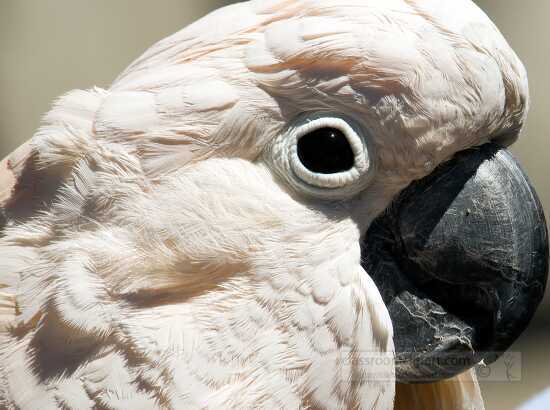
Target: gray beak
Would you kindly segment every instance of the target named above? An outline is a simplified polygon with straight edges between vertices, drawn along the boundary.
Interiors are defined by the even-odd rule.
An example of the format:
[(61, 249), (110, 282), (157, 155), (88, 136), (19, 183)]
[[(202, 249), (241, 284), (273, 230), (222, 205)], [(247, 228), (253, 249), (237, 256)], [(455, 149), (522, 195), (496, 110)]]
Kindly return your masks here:
[(393, 321), (396, 353), (396, 375), (400, 382), (427, 382), (454, 376), (484, 359), (486, 363), (492, 362), (511, 345), (527, 326), (543, 296), (548, 274), (548, 241), (546, 224), (540, 201), (522, 169), (508, 151), (492, 143), (463, 152), (422, 180), (415, 182), (402, 193), (389, 210), (372, 224), (363, 243), (364, 267), (378, 285)]

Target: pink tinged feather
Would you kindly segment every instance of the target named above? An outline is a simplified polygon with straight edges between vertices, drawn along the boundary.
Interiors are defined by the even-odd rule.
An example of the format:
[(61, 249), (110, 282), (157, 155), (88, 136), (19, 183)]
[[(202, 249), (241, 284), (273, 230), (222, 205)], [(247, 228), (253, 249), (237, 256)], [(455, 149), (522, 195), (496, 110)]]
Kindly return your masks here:
[(152, 131), (159, 126), (160, 122), (156, 109), (154, 94), (149, 92), (129, 91), (111, 93), (105, 100), (98, 114), (96, 125), (96, 131), (99, 136), (104, 136), (108, 138), (112, 135), (126, 135), (130, 138), (137, 133), (140, 134)]

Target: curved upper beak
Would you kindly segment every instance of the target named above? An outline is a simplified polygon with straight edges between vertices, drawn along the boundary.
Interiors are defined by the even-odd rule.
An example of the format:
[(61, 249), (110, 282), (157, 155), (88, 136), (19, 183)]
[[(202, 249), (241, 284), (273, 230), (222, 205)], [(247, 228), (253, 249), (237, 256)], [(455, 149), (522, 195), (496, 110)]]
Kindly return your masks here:
[(542, 298), (548, 274), (548, 235), (542, 207), (524, 172), (508, 151), (494, 144), (462, 152), (424, 179), (411, 184), (399, 197), (386, 213), (373, 222), (363, 242), (364, 267), (378, 285), (393, 321), (396, 353), (396, 373), (399, 381), (410, 382), (430, 381), (453, 376), (481, 361), (492, 362), (518, 337), (528, 324)]

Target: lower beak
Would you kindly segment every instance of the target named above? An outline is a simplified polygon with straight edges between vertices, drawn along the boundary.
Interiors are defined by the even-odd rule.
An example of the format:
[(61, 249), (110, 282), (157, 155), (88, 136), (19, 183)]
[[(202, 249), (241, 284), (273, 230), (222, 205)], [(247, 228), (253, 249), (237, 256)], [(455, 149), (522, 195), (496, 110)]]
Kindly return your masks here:
[(489, 364), (512, 344), (527, 326), (543, 296), (548, 272), (548, 243), (546, 223), (539, 199), (523, 171), (508, 151), (492, 143), (478, 148), (462, 152), (424, 179), (413, 183), (399, 197), (386, 213), (373, 222), (363, 242), (364, 267), (378, 285), (393, 321), (396, 353), (396, 375), (400, 382), (427, 382), (453, 376), (483, 360)]

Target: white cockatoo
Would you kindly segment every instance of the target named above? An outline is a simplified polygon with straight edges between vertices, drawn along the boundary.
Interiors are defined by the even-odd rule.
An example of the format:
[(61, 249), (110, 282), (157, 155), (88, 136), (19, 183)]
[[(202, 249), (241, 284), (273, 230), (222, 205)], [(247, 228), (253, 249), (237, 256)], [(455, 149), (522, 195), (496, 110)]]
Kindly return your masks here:
[[(487, 17), (470, 0), (259, 0), (223, 7), (153, 46), (118, 77), (109, 90), (72, 91), (58, 100), (33, 138), (2, 163), (0, 199), (0, 407), (11, 409), (149, 409), (237, 408), (478, 409), (483, 407), (471, 365), (444, 374), (454, 379), (438, 382), (440, 371), (434, 371), (433, 384), (395, 384), (412, 379), (410, 367), (395, 365), (401, 328), (414, 333), (413, 327), (397, 326), (382, 282), (375, 281), (363, 261), (379, 261), (382, 256), (364, 246), (370, 226), (412, 181), (423, 179), (459, 152), (488, 143), (501, 146), (511, 144), (521, 129), (529, 102), (525, 68)], [(436, 336), (410, 339), (427, 352), (442, 341)], [(467, 346), (480, 349), (471, 334)], [(407, 309), (414, 318), (416, 306)]]

